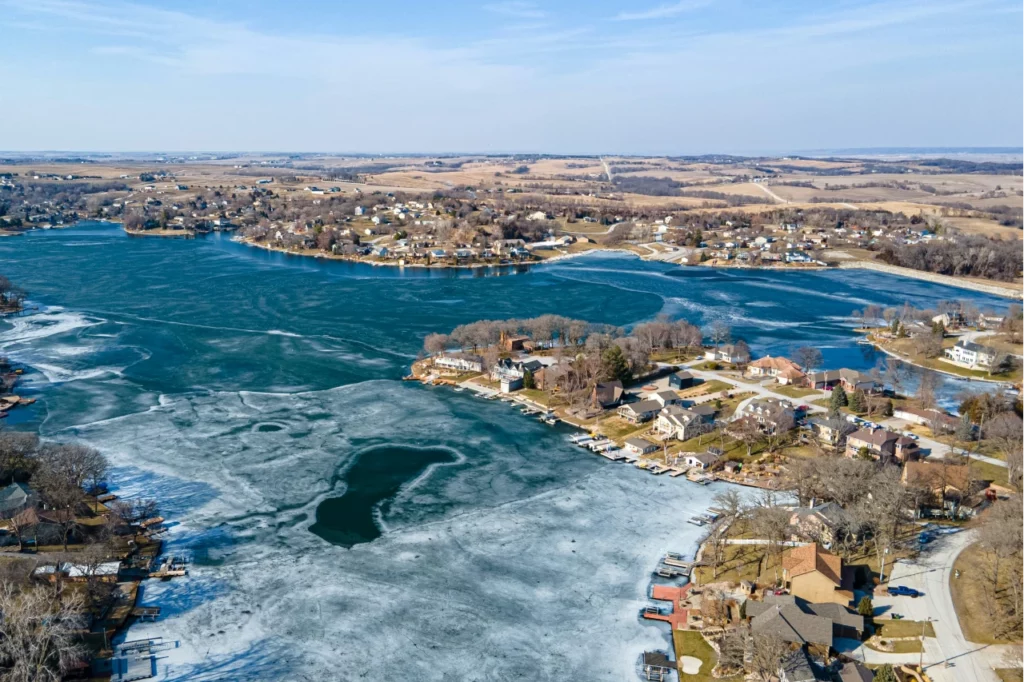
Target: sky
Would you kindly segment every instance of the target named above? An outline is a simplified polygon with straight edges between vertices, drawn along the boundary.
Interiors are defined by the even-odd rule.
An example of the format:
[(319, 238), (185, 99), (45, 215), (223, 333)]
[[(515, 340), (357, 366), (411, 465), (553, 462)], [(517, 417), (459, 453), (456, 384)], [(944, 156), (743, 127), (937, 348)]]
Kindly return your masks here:
[(1024, 94), (1021, 0), (771, 0), (577, 0), (562, 2), (487, 0), (337, 2), (236, 0), (115, 1), (101, 0), (0, 0), (0, 151), (280, 151), (402, 153), (537, 152), (563, 154), (793, 153), (801, 150), (868, 147), (1023, 146)]

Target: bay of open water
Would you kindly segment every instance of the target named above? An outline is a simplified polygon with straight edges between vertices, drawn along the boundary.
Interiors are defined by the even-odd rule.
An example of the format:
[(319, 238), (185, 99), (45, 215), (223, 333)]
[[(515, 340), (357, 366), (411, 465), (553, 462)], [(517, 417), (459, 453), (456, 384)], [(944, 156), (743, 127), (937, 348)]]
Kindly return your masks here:
[[(641, 650), (669, 647), (666, 630), (638, 622), (650, 573), (664, 550), (692, 552), (701, 532), (685, 520), (707, 507), (719, 484), (705, 488), (604, 461), (566, 443), (566, 432), (521, 416), (505, 404), (400, 381), (429, 333), (476, 320), (555, 314), (625, 326), (663, 313), (701, 325), (722, 318), (759, 353), (785, 354), (800, 344), (820, 347), (828, 367), (871, 368), (877, 353), (855, 343), (851, 312), (868, 304), (930, 306), (943, 299), (970, 299), (982, 309), (1005, 310), (1005, 299), (867, 271), (792, 273), (684, 268), (609, 253), (524, 269), (487, 272), (402, 270), (289, 256), (239, 245), (220, 235), (191, 240), (128, 237), (116, 226), (87, 222), (71, 229), (38, 231), (0, 241), (0, 271), (27, 289), (39, 311), (0, 323), (0, 352), (30, 366), (22, 392), (40, 398), (33, 407), (12, 411), (7, 428), (38, 429), (44, 437), (87, 441), (110, 457), (119, 494), (157, 497), (171, 524), (167, 552), (188, 552), (197, 560), (189, 578), (147, 585), (142, 602), (162, 605), (162, 621), (133, 627), (128, 637), (161, 636), (181, 643), (160, 666), (163, 680), (289, 680), (356, 679), (483, 680), (628, 679)], [(950, 405), (956, 392), (982, 386), (945, 378), (941, 396)]]

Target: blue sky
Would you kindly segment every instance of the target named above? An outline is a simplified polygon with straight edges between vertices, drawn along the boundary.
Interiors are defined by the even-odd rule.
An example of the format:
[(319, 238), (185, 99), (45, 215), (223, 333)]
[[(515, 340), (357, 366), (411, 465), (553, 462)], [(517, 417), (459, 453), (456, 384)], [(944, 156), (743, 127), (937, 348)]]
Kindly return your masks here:
[(677, 154), (786, 152), (825, 148), (899, 146), (1021, 146), (1023, 105), (1022, 8), (1019, 0), (800, 1), (654, 0), (543, 3), (524, 0), (331, 2), (207, 0), (112, 2), (105, 0), (0, 0), (0, 150), (275, 150), (353, 152), (508, 152)]

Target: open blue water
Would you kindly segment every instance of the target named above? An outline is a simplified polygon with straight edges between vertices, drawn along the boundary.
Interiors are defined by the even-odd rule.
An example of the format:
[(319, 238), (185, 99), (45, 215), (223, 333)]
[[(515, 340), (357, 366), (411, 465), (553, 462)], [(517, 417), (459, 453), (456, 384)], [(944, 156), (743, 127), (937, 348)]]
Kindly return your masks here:
[[(871, 368), (877, 355), (855, 342), (851, 312), (867, 304), (928, 306), (946, 298), (972, 299), (980, 308), (1005, 309), (1004, 299), (859, 270), (799, 273), (688, 269), (609, 254), (503, 272), (407, 270), (293, 257), (242, 246), (218, 235), (194, 240), (131, 238), (112, 225), (86, 224), (0, 240), (0, 271), (28, 289), (38, 311), (0, 324), (0, 351), (30, 365), (25, 390), (41, 399), (31, 408), (11, 412), (9, 428), (37, 428), (47, 437), (80, 439), (101, 448), (114, 463), (121, 493), (157, 496), (173, 522), (169, 549), (192, 552), (198, 561), (190, 579), (147, 587), (144, 602), (164, 605), (165, 621), (133, 628), (131, 636), (160, 635), (182, 642), (161, 671), (168, 680), (391, 679), (399, 673), (423, 680), (624, 678), (642, 649), (666, 646), (665, 632), (635, 620), (656, 555), (668, 549), (691, 551), (700, 531), (683, 521), (709, 503), (710, 490), (607, 463), (566, 444), (563, 434), (497, 403), (400, 381), (428, 333), (472, 321), (554, 313), (624, 326), (665, 313), (701, 325), (722, 318), (759, 353), (784, 354), (799, 344), (821, 347), (827, 367)], [(949, 379), (943, 385), (944, 399), (977, 385)], [(323, 502), (320, 535), (309, 531)]]

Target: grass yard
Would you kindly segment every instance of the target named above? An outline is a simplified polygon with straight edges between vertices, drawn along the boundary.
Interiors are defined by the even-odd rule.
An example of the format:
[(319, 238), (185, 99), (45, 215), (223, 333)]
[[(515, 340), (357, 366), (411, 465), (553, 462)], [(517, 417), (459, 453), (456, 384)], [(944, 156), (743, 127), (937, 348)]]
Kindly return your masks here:
[(539, 404), (547, 406), (551, 404), (551, 395), (545, 391), (537, 389), (524, 389), (519, 390), (518, 392), (527, 398)]
[(611, 440), (621, 440), (635, 433), (649, 429), (649, 424), (634, 425), (623, 419), (617, 416), (611, 416), (599, 421), (595, 429)]
[(994, 671), (1001, 682), (1020, 682), (1024, 681), (1024, 669), (1020, 668), (1002, 668), (996, 669)]
[(672, 633), (677, 662), (684, 656), (700, 659), (701, 663), (699, 671), (695, 674), (684, 674), (680, 666), (679, 675), (680, 682), (715, 682), (719, 680), (738, 680), (740, 677), (720, 678), (713, 677), (712, 671), (717, 663), (717, 653), (700, 632), (691, 630), (676, 630)]
[(924, 637), (935, 637), (935, 631), (932, 623), (925, 621), (895, 620), (875, 620), (876, 634), (883, 638), (910, 637), (921, 637), (923, 628)]
[(774, 392), (795, 399), (800, 399), (812, 395), (818, 395), (820, 392), (814, 389), (799, 387), (791, 385), (779, 385), (775, 384), (765, 387)]
[(727, 391), (735, 388), (732, 384), (716, 379), (712, 379), (690, 388), (678, 392), (681, 398), (692, 398), (722, 391)]
[[(1018, 639), (1009, 639), (1001, 635), (997, 628), (999, 624), (997, 619), (993, 618), (993, 608), (989, 591), (984, 584), (986, 574), (991, 570), (992, 562), (991, 554), (978, 543), (966, 547), (956, 559), (950, 581), (950, 588), (955, 609), (966, 639), (971, 642), (985, 644), (1020, 643)], [(1004, 561), (1000, 584), (1003, 594), (1009, 596), (1012, 574), (1011, 567)], [(955, 577), (957, 569), (962, 573), (960, 578)]]

